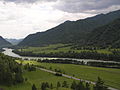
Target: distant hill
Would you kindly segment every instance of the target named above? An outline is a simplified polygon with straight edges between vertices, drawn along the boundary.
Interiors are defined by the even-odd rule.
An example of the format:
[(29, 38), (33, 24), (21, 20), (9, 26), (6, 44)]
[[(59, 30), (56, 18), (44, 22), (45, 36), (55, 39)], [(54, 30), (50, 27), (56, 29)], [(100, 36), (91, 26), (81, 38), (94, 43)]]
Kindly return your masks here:
[(13, 45), (7, 41), (1, 36), (0, 37), (0, 48), (5, 47)]
[(120, 49), (120, 18), (118, 19), (117, 19), (110, 23), (104, 26), (97, 28), (90, 33), (92, 34), (89, 34), (87, 42), (88, 45), (92, 45), (99, 46), (104, 47), (102, 46), (106, 47), (111, 46), (115, 47), (119, 47)]
[(11, 45), (16, 45), (22, 41), (24, 39), (8, 39), (6, 38), (7, 41), (11, 43), (13, 44)]
[(27, 36), (23, 41), (18, 44), (20, 46), (41, 46), (50, 44), (63, 43), (76, 43), (83, 44), (85, 43), (85, 39), (87, 38), (88, 33), (92, 32), (95, 28), (105, 25), (120, 17), (120, 10), (119, 10), (105, 14), (100, 14), (96, 16), (80, 20), (74, 21), (67, 21), (59, 25), (58, 26), (48, 30), (44, 32), (40, 32), (33, 34)]

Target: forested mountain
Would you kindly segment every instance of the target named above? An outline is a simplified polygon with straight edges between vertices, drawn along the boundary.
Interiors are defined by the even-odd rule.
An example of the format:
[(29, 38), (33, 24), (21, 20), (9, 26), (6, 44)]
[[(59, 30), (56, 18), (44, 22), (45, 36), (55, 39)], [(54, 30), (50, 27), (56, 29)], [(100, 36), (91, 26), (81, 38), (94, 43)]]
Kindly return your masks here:
[(22, 41), (24, 39), (7, 39), (7, 38), (5, 39), (13, 45), (16, 45)]
[(87, 34), (94, 30), (96, 28), (107, 24), (120, 17), (120, 10), (112, 12), (105, 14), (100, 14), (96, 16), (80, 20), (74, 21), (67, 21), (63, 23), (58, 26), (44, 32), (39, 32), (35, 34), (32, 34), (26, 37), (22, 42), (17, 45), (21, 46), (41, 46), (50, 44), (63, 43), (77, 43), (81, 44), (81, 43), (83, 44), (84, 43), (86, 38), (87, 38)]
[(97, 28), (90, 33), (92, 34), (89, 34), (87, 42), (88, 45), (91, 45), (103, 47), (103, 46), (106, 47), (112, 46), (115, 47), (119, 47), (120, 49), (120, 18), (118, 19), (117, 19), (110, 23), (104, 26)]
[(0, 48), (4, 47), (9, 46), (12, 44), (10, 43), (4, 39), (4, 38), (0, 36)]

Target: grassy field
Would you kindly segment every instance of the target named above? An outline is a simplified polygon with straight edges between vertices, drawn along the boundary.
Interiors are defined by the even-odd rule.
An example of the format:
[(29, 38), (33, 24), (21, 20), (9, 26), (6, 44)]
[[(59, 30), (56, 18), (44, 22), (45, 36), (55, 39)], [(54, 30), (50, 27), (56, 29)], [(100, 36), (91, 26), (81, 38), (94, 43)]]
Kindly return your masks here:
[[(53, 52), (51, 53), (64, 52), (72, 51), (77, 52), (88, 51), (92, 51), (90, 50), (86, 50), (88, 49), (82, 50), (83, 49), (79, 50), (74, 49), (70, 48), (73, 46), (66, 44), (55, 44), (51, 45), (42, 47), (28, 47), (23, 49), (19, 49), (19, 51), (32, 52), (37, 54), (40, 53), (49, 53)], [(93, 50), (99, 52), (97, 53), (111, 54), (112, 52), (107, 49), (99, 49), (97, 50)]]
[[(39, 63), (35, 61), (23, 61), (24, 64), (28, 64), (27, 63), (43, 66), (46, 67), (48, 70), (51, 66), (53, 71), (55, 69), (59, 69), (63, 72), (64, 72), (69, 75), (75, 75), (75, 77), (83, 79), (92, 81), (96, 81), (96, 80), (98, 76), (102, 78), (105, 82), (106, 85), (116, 88), (120, 89), (120, 69), (104, 68), (97, 67), (85, 66), (81, 65), (65, 64), (57, 64), (43, 63)], [(21, 61), (16, 61), (19, 62)]]
[[(36, 71), (29, 72), (25, 72), (24, 74), (24, 77), (28, 79), (28, 81), (23, 83), (23, 84), (16, 85), (11, 87), (1, 86), (0, 87), (0, 88), (4, 88), (4, 90), (31, 90), (32, 85), (35, 84), (38, 89), (38, 90), (42, 90), (40, 88), (41, 83), (44, 82), (48, 82), (49, 84), (52, 83), (54, 88), (53, 90), (56, 90), (56, 84), (58, 81), (62, 83), (63, 83), (64, 80), (68, 82), (69, 86), (73, 80), (62, 77), (59, 77), (49, 73), (39, 70)], [(69, 88), (62, 88), (59, 90), (72, 90)]]

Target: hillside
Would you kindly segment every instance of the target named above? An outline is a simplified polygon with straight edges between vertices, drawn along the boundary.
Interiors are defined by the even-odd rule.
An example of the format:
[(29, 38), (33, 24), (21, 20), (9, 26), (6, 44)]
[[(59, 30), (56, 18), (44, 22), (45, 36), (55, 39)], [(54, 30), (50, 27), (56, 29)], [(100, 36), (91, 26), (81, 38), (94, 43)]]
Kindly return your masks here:
[(40, 32), (33, 34), (27, 36), (23, 41), (18, 44), (20, 46), (41, 46), (50, 44), (65, 43), (78, 43), (83, 44), (86, 38), (87, 34), (91, 32), (92, 30), (96, 28), (104, 25), (107, 24), (112, 21), (118, 18), (119, 16), (120, 18), (120, 10), (112, 12), (105, 14), (100, 14), (96, 16), (80, 20), (76, 21), (67, 21), (63, 23), (58, 26), (48, 30), (44, 32)]
[(13, 45), (16, 45), (22, 41), (24, 39), (7, 39), (7, 38), (5, 39)]
[(4, 47), (9, 46), (12, 44), (10, 43), (4, 39), (4, 38), (0, 36), (0, 48)]
[(104, 47), (102, 46), (106, 47), (111, 46), (118, 48), (119, 47), (120, 49), (120, 18), (116, 20), (115, 20), (112, 22), (104, 26), (98, 28), (92, 31), (88, 38), (87, 43), (89, 45), (101, 46)]

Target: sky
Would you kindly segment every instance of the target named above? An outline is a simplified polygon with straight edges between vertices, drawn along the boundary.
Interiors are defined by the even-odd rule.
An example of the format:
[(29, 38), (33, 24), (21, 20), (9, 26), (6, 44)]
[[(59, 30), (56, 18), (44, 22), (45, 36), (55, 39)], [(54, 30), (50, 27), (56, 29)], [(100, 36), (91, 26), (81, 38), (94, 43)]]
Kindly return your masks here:
[(28, 35), (33, 33), (45, 31), (62, 23), (66, 21), (67, 20), (76, 21), (74, 20), (82, 19), (87, 17), (91, 17), (97, 14), (103, 13), (107, 13), (111, 11), (114, 11), (120, 9), (120, 0), (0, 0), (0, 36), (2, 36), (5, 38), (15, 38), (17, 39), (24, 38)]

